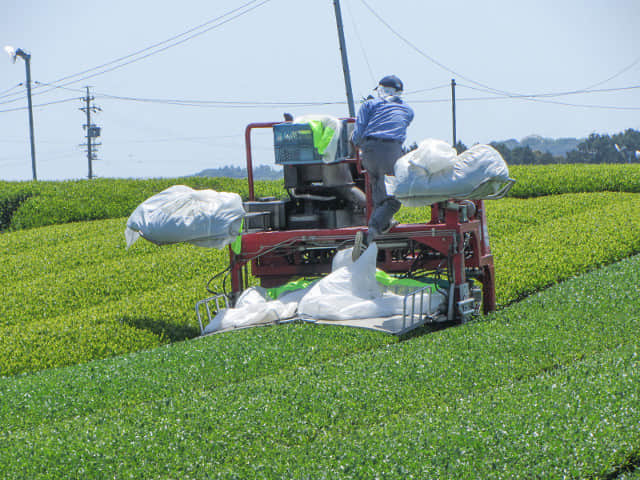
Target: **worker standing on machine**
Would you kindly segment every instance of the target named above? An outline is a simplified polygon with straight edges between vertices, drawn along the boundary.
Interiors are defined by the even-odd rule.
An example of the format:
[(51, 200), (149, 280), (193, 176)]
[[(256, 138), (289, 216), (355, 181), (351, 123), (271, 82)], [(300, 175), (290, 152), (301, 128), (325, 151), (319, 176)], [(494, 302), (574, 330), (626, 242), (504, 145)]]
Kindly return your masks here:
[[(379, 97), (367, 100), (362, 104), (358, 112), (351, 141), (360, 149), (363, 167), (367, 170), (371, 184), (373, 207), (368, 226), (366, 245), (374, 241), (377, 236), (388, 231), (397, 223), (392, 217), (400, 209), (401, 203), (395, 198), (387, 194), (384, 179), (384, 175), (393, 175), (395, 162), (404, 154), (402, 146), (406, 138), (407, 128), (415, 116), (412, 108), (402, 100), (403, 83), (396, 75), (390, 75), (382, 78), (375, 89)], [(363, 246), (363, 235), (359, 231), (354, 248), (354, 260), (359, 256)]]

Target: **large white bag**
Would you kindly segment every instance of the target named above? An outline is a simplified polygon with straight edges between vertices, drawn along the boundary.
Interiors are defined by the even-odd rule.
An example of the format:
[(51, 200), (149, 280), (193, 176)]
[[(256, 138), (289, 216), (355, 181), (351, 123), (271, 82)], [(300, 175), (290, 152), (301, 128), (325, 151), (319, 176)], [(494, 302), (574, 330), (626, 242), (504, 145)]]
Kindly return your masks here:
[(354, 264), (351, 260), (351, 249), (347, 249), (345, 254), (335, 259), (332, 273), (315, 283), (299, 302), (298, 309), (298, 314), (304, 318), (328, 320), (346, 320), (368, 318), (386, 317), (403, 313), (403, 297), (389, 293), (376, 281), (376, 261), (378, 250), (376, 243), (372, 243)]
[(435, 174), (444, 171), (451, 170), (454, 166), (457, 159), (457, 151), (445, 141), (430, 138), (420, 142), (417, 149), (410, 151), (405, 155), (405, 159), (413, 173), (423, 176)]
[(175, 185), (151, 197), (138, 206), (128, 219), (125, 235), (128, 248), (141, 236), (150, 242), (161, 245), (183, 242), (188, 242), (198, 246), (206, 247), (221, 248), (230, 243), (240, 234), (243, 216), (245, 215), (241, 197), (237, 193), (219, 192), (212, 190), (196, 190), (183, 185)]
[[(396, 315), (402, 315), (404, 310), (404, 296), (393, 293), (376, 280), (376, 271), (377, 245), (373, 242), (355, 262), (352, 261), (352, 248), (337, 252), (332, 264), (332, 273), (316, 281), (310, 287), (281, 294), (277, 300), (271, 300), (263, 287), (252, 287), (244, 291), (236, 303), (235, 308), (221, 309), (204, 330), (205, 334), (223, 330), (272, 323), (298, 317), (304, 320), (317, 321), (342, 321), (390, 317)], [(424, 313), (435, 313), (430, 298), (422, 307)], [(443, 299), (442, 295), (435, 295), (435, 301), (439, 304)]]
[[(449, 199), (484, 199), (496, 194), (510, 182), (507, 164), (498, 151), (489, 145), (478, 144), (457, 156), (451, 164), (450, 151), (437, 146), (427, 150), (430, 154), (441, 155), (441, 158), (417, 159), (411, 151), (396, 162), (393, 176), (385, 176), (386, 191), (395, 197), (405, 205), (413, 207), (425, 206)], [(451, 166), (434, 170), (426, 165), (447, 165)]]
[(246, 289), (238, 299), (235, 308), (221, 309), (212, 320), (204, 329), (203, 334), (213, 333), (217, 331), (272, 323), (292, 318), (296, 313), (298, 302), (307, 290), (288, 292), (282, 295), (276, 300), (271, 300), (264, 288), (258, 286)]

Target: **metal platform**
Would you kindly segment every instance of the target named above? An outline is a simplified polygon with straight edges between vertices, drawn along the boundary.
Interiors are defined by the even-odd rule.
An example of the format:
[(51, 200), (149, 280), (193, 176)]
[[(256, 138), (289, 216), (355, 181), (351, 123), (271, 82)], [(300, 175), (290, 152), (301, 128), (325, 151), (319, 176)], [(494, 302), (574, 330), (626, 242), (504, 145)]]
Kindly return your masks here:
[(210, 333), (204, 333), (205, 327), (200, 309), (204, 306), (207, 320), (211, 322), (214, 316), (209, 304), (215, 302), (215, 310), (216, 314), (221, 308), (227, 308), (229, 304), (227, 297), (223, 294), (216, 295), (207, 299), (199, 301), (196, 305), (196, 311), (202, 335), (214, 334), (249, 328), (257, 326), (277, 325), (295, 322), (300, 322), (323, 325), (351, 327), (372, 330), (399, 336), (409, 332), (426, 324), (444, 322), (449, 320), (441, 311), (444, 304), (448, 303), (448, 299), (444, 294), (437, 292), (432, 292), (430, 285), (404, 294), (403, 305), (403, 313), (391, 316), (341, 320), (319, 319), (296, 315), (289, 318), (282, 318), (276, 321), (268, 321), (235, 327), (223, 328)]
[(387, 317), (345, 320), (324, 320), (296, 318), (303, 322), (322, 325), (341, 326), (352, 327), (378, 331), (389, 334), (400, 336), (426, 324), (443, 322), (447, 321), (446, 316), (442, 315), (424, 316), (409, 323), (402, 315), (396, 315), (391, 317)]

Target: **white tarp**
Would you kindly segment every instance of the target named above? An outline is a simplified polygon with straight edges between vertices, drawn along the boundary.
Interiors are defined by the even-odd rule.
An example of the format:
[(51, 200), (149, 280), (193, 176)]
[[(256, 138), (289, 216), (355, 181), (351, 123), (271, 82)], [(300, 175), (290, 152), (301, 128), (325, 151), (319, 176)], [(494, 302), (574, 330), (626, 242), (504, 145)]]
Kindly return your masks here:
[(204, 329), (204, 334), (211, 333), (216, 331), (272, 323), (292, 318), (296, 314), (298, 302), (307, 289), (284, 293), (276, 300), (270, 300), (264, 288), (260, 287), (252, 287), (244, 291), (236, 303), (236, 307), (221, 310)]
[(238, 194), (211, 190), (195, 190), (185, 185), (175, 185), (147, 199), (137, 207), (128, 219), (125, 234), (128, 248), (141, 236), (145, 239), (158, 245), (187, 242), (204, 247), (222, 248), (233, 241), (240, 234), (242, 222), (245, 212), (241, 198)]
[(450, 199), (484, 199), (499, 192), (509, 181), (509, 171), (506, 163), (498, 151), (488, 145), (475, 145), (459, 155), (455, 155), (455, 150), (444, 141), (432, 139), (427, 139), (421, 143), (418, 149), (408, 153), (395, 162), (394, 176), (385, 176), (386, 191), (407, 206), (414, 207), (425, 206)]
[(378, 251), (377, 246), (374, 242), (371, 247), (367, 248), (355, 263), (350, 261), (350, 249), (346, 250), (342, 257), (333, 263), (333, 270), (331, 274), (321, 279), (313, 285), (300, 301), (298, 308), (298, 314), (302, 317), (329, 320), (342, 320), (379, 317), (385, 317), (397, 314), (402, 314), (403, 306), (403, 296), (388, 293), (376, 282), (376, 260)]
[[(335, 321), (387, 317), (403, 314), (403, 296), (392, 293), (376, 281), (376, 259), (378, 251), (376, 243), (372, 243), (356, 262), (351, 261), (351, 248), (338, 252), (334, 258), (332, 266), (332, 273), (320, 279), (307, 288), (283, 294), (276, 300), (269, 300), (265, 290), (259, 286), (245, 290), (236, 303), (236, 308), (222, 309), (204, 329), (205, 334), (228, 329), (271, 323), (298, 317), (304, 319), (328, 320)], [(424, 301), (424, 313), (429, 313), (428, 308), (434, 308), (429, 301)], [(444, 298), (438, 294), (434, 296), (438, 305)]]

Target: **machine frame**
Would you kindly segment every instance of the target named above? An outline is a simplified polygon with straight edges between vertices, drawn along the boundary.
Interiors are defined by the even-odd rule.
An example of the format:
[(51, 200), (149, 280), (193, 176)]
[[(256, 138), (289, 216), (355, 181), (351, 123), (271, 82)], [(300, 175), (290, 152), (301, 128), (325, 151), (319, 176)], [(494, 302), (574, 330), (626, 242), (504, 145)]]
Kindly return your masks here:
[[(431, 205), (431, 219), (422, 223), (399, 224), (375, 241), (379, 250), (377, 266), (388, 273), (416, 277), (423, 273), (445, 275), (448, 281), (446, 310), (430, 321), (466, 321), (481, 309), (485, 314), (496, 309), (494, 265), (490, 247), (484, 200), (462, 201), (450, 200)], [(351, 246), (358, 231), (366, 232), (366, 225), (337, 228), (256, 231), (242, 233), (240, 253), (230, 247), (231, 304), (249, 285), (249, 265), (253, 276), (259, 279), (263, 287), (280, 286), (293, 279), (304, 277), (318, 277), (331, 273), (331, 259), (337, 250)], [(251, 134), (254, 130), (270, 128), (283, 122), (250, 123), (245, 130), (246, 160), (250, 201), (255, 201)], [(367, 201), (366, 218), (370, 217), (372, 204), (367, 171), (363, 169), (357, 149), (353, 158), (347, 158), (342, 161), (356, 166), (359, 181), (365, 180)], [(493, 198), (501, 198), (509, 191), (510, 186)], [(482, 287), (475, 286), (478, 281)]]

